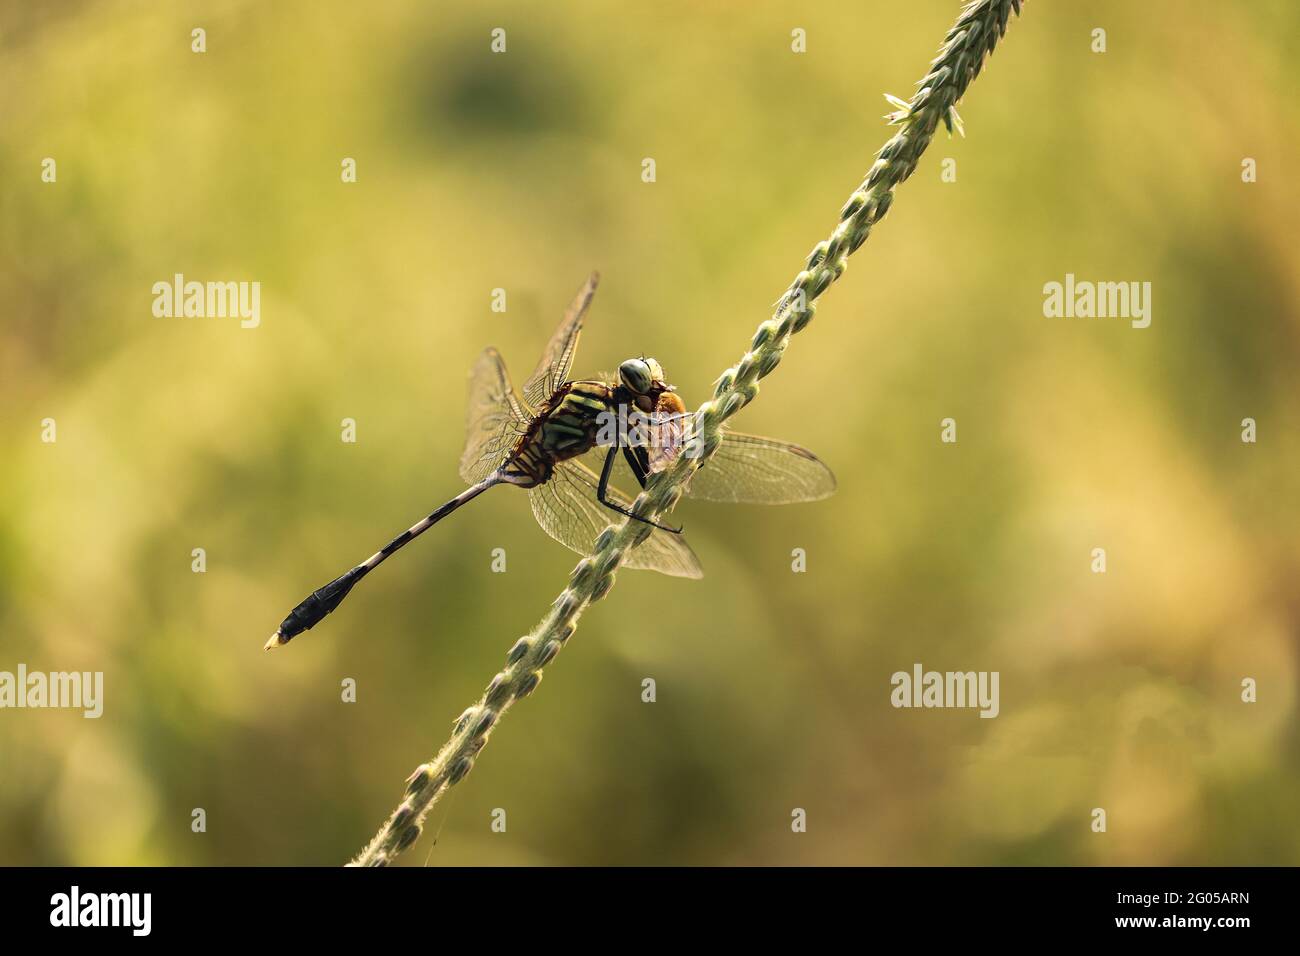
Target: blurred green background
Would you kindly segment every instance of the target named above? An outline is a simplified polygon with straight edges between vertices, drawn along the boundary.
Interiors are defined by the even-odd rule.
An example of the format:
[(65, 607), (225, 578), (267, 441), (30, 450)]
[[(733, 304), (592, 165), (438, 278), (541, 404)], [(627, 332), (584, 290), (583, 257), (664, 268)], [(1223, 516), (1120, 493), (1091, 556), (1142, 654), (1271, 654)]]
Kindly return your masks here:
[[(497, 345), (521, 381), (588, 270), (604, 275), (574, 371), (587, 376), (640, 353), (657, 356), (691, 405), (738, 356), (886, 140), (884, 91), (907, 97), (959, 9), (955, 0), (897, 3), (416, 3), (0, 4), (0, 439), (0, 669), (104, 670), (105, 713), (0, 710), (0, 864), (339, 864), (360, 849), (399, 799), (406, 774), (430, 755), (562, 586), (576, 558), (535, 527), (524, 493), (496, 490), (406, 550), (319, 629), (269, 656), (261, 645), (292, 604), (457, 491), (466, 374), (484, 345)], [(837, 496), (784, 510), (684, 504), (677, 513), (707, 570), (701, 582), (624, 570), (531, 698), (513, 710), (404, 864), (1300, 863), (1296, 673), (1300, 602), (1300, 271), (1296, 267), (1300, 7), (1287, 1), (1030, 4), (963, 103), (968, 139), (940, 137), (737, 427), (806, 443), (838, 472)], [(1001, 715), (892, 709), (889, 677), (912, 666), (1001, 671)], [(1153, 325), (1043, 318), (1042, 285), (1064, 277), (1153, 282)], [(262, 282), (261, 323), (152, 317), (152, 285), (180, 271), (189, 279)], [(940, 444), (939, 420), (957, 419), (959, 443)], [(489, 30), (507, 29), (507, 54), (489, 54)], [(1240, 702), (1242, 677), (1259, 681), (1259, 703)], [(1090, 573), (1092, 548), (1107, 548), (1108, 574)], [(357, 159), (358, 183), (340, 183), (341, 158)], [(1090, 832), (1091, 808), (1108, 810), (1108, 833)], [(1239, 441), (1245, 416), (1259, 421), (1258, 444)], [(1258, 160), (1258, 183), (1241, 182), (1242, 157)], [(491, 549), (506, 549), (508, 573), (490, 573)], [(641, 703), (642, 678), (657, 679), (658, 703)], [(57, 184), (40, 181), (42, 158), (57, 159)], [(808, 811), (808, 833), (791, 833), (793, 807)], [(340, 442), (341, 419), (357, 420), (358, 442)], [(790, 572), (794, 547), (807, 549), (808, 573)], [(1090, 51), (1092, 28), (1107, 29), (1108, 52)], [(207, 53), (190, 52), (192, 28), (207, 30)], [(807, 54), (790, 52), (793, 28), (807, 30)], [(508, 312), (489, 310), (495, 287), (508, 289)], [(207, 833), (191, 833), (192, 808), (207, 810)], [(507, 810), (507, 833), (490, 832), (492, 809)], [(43, 418), (57, 420), (57, 444), (40, 441)], [(657, 183), (641, 182), (642, 158), (657, 160)], [(940, 182), (943, 158), (957, 159), (957, 182)], [(339, 700), (346, 677), (359, 682), (355, 705)]]

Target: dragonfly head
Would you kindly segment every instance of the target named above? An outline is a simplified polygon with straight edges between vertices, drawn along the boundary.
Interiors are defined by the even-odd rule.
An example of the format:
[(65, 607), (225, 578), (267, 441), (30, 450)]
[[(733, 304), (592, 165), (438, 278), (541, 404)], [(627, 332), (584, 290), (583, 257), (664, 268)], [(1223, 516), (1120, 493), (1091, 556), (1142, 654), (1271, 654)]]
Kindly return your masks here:
[(653, 410), (661, 392), (672, 389), (664, 380), (664, 373), (659, 363), (653, 358), (642, 357), (625, 361), (619, 367), (620, 382), (632, 393), (638, 406), (648, 406), (642, 409), (648, 411)]

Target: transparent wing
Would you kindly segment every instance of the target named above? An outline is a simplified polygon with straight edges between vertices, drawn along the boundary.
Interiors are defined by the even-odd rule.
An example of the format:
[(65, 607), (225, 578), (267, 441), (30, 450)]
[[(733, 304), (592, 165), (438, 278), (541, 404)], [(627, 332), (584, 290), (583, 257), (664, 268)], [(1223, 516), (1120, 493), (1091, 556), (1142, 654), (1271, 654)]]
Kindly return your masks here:
[[(558, 464), (550, 480), (529, 490), (530, 503), (538, 523), (551, 537), (580, 554), (588, 554), (600, 532), (610, 525), (622, 520), (621, 516), (600, 504), (596, 497), (598, 476), (574, 459)], [(650, 569), (675, 577), (700, 578), (703, 573), (696, 556), (682, 536), (655, 529), (643, 543), (632, 550), (624, 559), (623, 566), (635, 569)], [(610, 487), (608, 497), (625, 507), (630, 507), (632, 501)]]
[(471, 373), (466, 423), (466, 442), (459, 468), (462, 479), (471, 484), (480, 481), (502, 464), (520, 435), (526, 430), (533, 415), (532, 409), (519, 398), (512, 385), (504, 362), (495, 348), (488, 348), (480, 356)]
[(566, 380), (571, 368), (584, 317), (598, 284), (599, 274), (593, 272), (570, 305), (562, 321), (549, 342), (535, 370), (523, 387), (523, 397), (532, 407), (537, 408)]
[(812, 453), (801, 446), (773, 439), (727, 431), (716, 453), (694, 473), (686, 490), (688, 497), (713, 502), (755, 504), (781, 504), (813, 501), (829, 497), (836, 490), (836, 481), (830, 469)]

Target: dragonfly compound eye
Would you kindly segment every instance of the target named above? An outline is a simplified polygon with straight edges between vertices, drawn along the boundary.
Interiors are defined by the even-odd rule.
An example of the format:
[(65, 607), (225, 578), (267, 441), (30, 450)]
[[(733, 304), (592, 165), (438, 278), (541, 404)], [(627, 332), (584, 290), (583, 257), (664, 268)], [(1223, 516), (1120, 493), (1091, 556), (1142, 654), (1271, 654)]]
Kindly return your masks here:
[(655, 380), (654, 370), (659, 366), (654, 360), (630, 359), (619, 365), (619, 377), (624, 386), (637, 395), (645, 395), (650, 391)]

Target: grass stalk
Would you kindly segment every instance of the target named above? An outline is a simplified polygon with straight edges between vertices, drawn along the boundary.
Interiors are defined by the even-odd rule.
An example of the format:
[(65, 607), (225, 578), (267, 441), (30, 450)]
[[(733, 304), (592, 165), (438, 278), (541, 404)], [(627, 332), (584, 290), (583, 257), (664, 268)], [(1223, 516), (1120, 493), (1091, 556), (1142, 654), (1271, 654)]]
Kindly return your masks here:
[[(900, 129), (880, 150), (864, 181), (850, 196), (831, 235), (813, 248), (805, 265), (776, 304), (774, 314), (757, 329), (748, 351), (716, 381), (713, 396), (695, 411), (686, 448), (667, 469), (652, 477), (633, 505), (634, 514), (652, 520), (673, 509), (692, 473), (718, 449), (723, 422), (755, 399), (760, 380), (778, 367), (793, 335), (804, 329), (816, 314), (816, 300), (844, 273), (849, 256), (865, 243), (873, 226), (889, 212), (896, 187), (910, 177), (941, 122), (951, 131), (962, 128), (955, 107), (1006, 30), (1012, 12), (1020, 14), (1021, 0), (974, 0), (965, 5), (909, 102), (889, 97), (897, 109), (886, 117)], [(497, 724), (512, 704), (537, 690), (545, 668), (568, 643), (586, 606), (608, 595), (623, 557), (653, 530), (643, 522), (626, 520), (601, 532), (591, 554), (581, 560), (542, 621), (508, 651), (505, 667), (493, 677), (481, 698), (455, 721), (452, 735), (433, 759), (414, 770), (401, 803), (351, 865), (383, 866), (414, 844), (432, 805), (468, 774)]]

